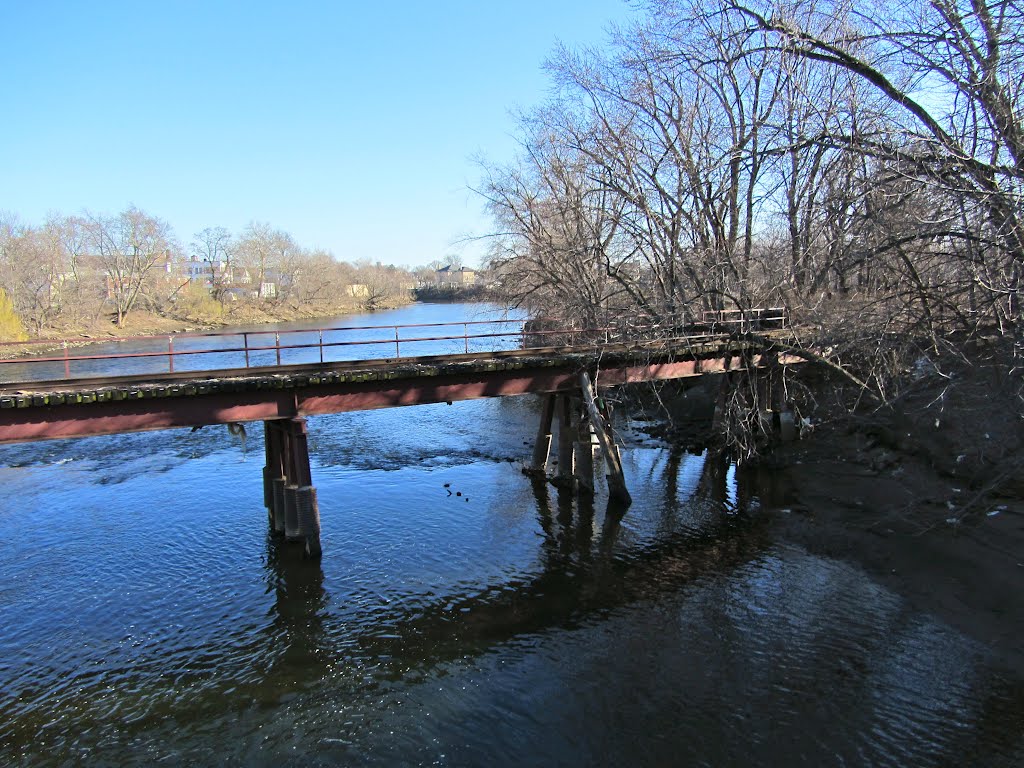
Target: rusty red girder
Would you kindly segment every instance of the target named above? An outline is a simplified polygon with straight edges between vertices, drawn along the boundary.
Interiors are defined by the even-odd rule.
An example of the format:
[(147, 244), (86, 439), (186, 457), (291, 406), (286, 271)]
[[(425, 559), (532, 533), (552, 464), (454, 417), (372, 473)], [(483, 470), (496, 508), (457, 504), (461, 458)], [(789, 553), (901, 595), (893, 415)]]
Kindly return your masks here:
[[(496, 370), (488, 370), (486, 361), (476, 370), (454, 373), (403, 374), (401, 378), (360, 381), (323, 382), (252, 391), (217, 391), (170, 397), (110, 400), (85, 404), (33, 405), (0, 409), (0, 444), (54, 439), (283, 418), (525, 394), (569, 391), (579, 387), (580, 362), (574, 359), (561, 365), (498, 362)], [(689, 377), (726, 370), (727, 359), (737, 362), (735, 355), (681, 360), (602, 362), (597, 380), (602, 388), (626, 383)], [(748, 359), (753, 366), (762, 364), (759, 354)], [(586, 366), (593, 372), (598, 367), (593, 363)]]

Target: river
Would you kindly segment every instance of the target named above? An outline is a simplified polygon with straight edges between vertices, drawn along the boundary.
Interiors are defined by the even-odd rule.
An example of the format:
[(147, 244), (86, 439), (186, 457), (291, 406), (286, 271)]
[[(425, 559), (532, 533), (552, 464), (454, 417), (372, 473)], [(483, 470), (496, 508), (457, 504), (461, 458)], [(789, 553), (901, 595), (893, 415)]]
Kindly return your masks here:
[[(758, 487), (731, 468), (709, 466), (705, 456), (678, 452), (623, 423), (624, 465), (634, 503), (622, 519), (608, 513), (604, 490), (588, 505), (523, 475), (539, 411), (535, 397), (525, 396), (310, 418), (312, 469), (321, 511), (324, 558), (312, 564), (268, 536), (262, 496), (263, 432), (254, 424), (243, 438), (212, 427), (0, 447), (0, 765), (398, 765), (861, 766), (1021, 765), (1024, 760), (1024, 682), (1000, 666), (984, 646), (917, 609), (851, 564), (811, 553), (776, 534)], [(391, 312), (337, 320), (351, 326), (491, 318), (495, 310), (477, 305), (416, 305)]]

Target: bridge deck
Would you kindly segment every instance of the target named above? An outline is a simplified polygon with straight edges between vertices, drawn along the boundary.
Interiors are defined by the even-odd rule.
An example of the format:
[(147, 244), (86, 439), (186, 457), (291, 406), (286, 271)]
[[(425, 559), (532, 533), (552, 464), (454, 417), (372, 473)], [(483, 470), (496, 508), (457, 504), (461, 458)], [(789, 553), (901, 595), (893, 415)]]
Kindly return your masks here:
[(693, 376), (727, 370), (745, 351), (754, 366), (761, 363), (752, 343), (734, 340), (685, 338), (658, 342), (590, 346), (536, 348), (480, 354), (466, 354), (145, 375), (0, 384), (0, 443), (7, 443), (238, 422), (292, 418), (300, 416), (523, 394), (568, 391), (577, 387), (580, 371), (595, 373), (600, 386)]

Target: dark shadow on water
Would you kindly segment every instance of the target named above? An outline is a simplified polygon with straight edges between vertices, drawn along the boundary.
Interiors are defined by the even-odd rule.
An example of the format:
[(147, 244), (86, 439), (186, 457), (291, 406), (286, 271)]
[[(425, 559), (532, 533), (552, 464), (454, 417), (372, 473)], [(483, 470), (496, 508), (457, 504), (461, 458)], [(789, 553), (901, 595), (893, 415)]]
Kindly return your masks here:
[(288, 543), (277, 537), (268, 535), (266, 567), (268, 584), (274, 588), (275, 600), (273, 606), (275, 627), (287, 631), (299, 639), (316, 639), (323, 630), (323, 617), (326, 605), (326, 593), (324, 587), (324, 574), (319, 561), (304, 557), (301, 545)]
[[(369, 621), (339, 619), (345, 611), (333, 611), (321, 563), (302, 558), (301, 548), (267, 535), (265, 554), (266, 621), (239, 642), (215, 642), (195, 652), (204, 658), (203, 667), (191, 669), (189, 680), (198, 687), (189, 699), (189, 718), (215, 718), (228, 711), (241, 715), (278, 708), (297, 696), (329, 688), (333, 697), (359, 696), (397, 680), (416, 679), (450, 662), (486, 654), (499, 644), (512, 642), (529, 647), (542, 645), (548, 630), (579, 627), (638, 601), (656, 600), (700, 580), (731, 571), (760, 556), (773, 543), (766, 527), (758, 516), (732, 515), (698, 530), (678, 526), (638, 540), (626, 507), (608, 501), (602, 493), (588, 498), (553, 486), (541, 479), (531, 481), (538, 533), (535, 560), (522, 563), (519, 572), (486, 585), (453, 584), (448, 592), (392, 603)], [(124, 736), (147, 729), (159, 729), (179, 715), (173, 690), (168, 688)], [(667, 462), (655, 480), (674, 490), (682, 459)], [(708, 469), (708, 487), (721, 497), (726, 470)], [(686, 518), (691, 499), (678, 499), (675, 493), (669, 495), (674, 513)], [(84, 729), (97, 723), (87, 716), (77, 722)], [(219, 670), (232, 670), (231, 679), (221, 677)]]
[(267, 534), (266, 571), (267, 589), (273, 592), (274, 600), (271, 609), (272, 619), (262, 635), (263, 642), (272, 643), (275, 652), (270, 663), (264, 671), (264, 680), (261, 686), (261, 697), (291, 690), (296, 681), (310, 683), (322, 678), (328, 671), (331, 658), (325, 623), (327, 612), (327, 593), (324, 587), (324, 574), (319, 562), (303, 557), (302, 546), (286, 542), (277, 536)]
[[(696, 580), (730, 571), (759, 556), (773, 544), (764, 519), (736, 513), (735, 504), (729, 501), (728, 464), (705, 467), (705, 477), (695, 496), (701, 505), (709, 499), (726, 516), (702, 529), (679, 527), (642, 544), (621, 542), (624, 521), (628, 521), (628, 508), (602, 497), (576, 496), (570, 489), (551, 486), (544, 478), (530, 478), (540, 533), (540, 569), (523, 579), (487, 585), (473, 591), (432, 596), (429, 602), (406, 606), (396, 605), (384, 631), (378, 626), (355, 637), (360, 655), (389, 659), (403, 659), (403, 669), (413, 666), (424, 672), (448, 661), (486, 652), (494, 644), (513, 640), (524, 643), (541, 642), (541, 633), (553, 628), (571, 628), (621, 606), (674, 591)], [(680, 468), (681, 456), (668, 464), (660, 480), (670, 487)], [(670, 497), (677, 512), (695, 499), (678, 501), (674, 494)]]
[(697, 493), (715, 503), (727, 508), (731, 505), (728, 483), (729, 471), (732, 465), (724, 453), (713, 451), (709, 451), (706, 457)]
[(664, 502), (666, 510), (671, 508), (675, 499), (677, 498), (679, 486), (679, 473), (684, 452), (680, 446), (672, 445), (669, 449), (664, 476)]

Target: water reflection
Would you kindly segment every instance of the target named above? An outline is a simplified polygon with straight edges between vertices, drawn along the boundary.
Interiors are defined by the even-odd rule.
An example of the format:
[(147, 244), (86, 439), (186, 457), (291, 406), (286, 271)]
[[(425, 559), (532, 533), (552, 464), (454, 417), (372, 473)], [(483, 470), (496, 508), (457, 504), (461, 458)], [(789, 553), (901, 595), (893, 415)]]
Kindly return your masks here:
[(284, 677), (291, 677), (294, 671), (302, 670), (303, 678), (308, 682), (322, 675), (327, 670), (330, 660), (329, 638), (325, 625), (327, 610), (327, 593), (324, 586), (324, 574), (319, 562), (303, 557), (302, 548), (286, 542), (279, 537), (267, 534), (266, 577), (267, 589), (273, 593), (272, 620), (267, 627), (267, 639), (276, 645), (277, 653), (266, 675), (273, 678), (278, 667), (286, 670)]
[[(534, 477), (525, 480), (530, 483), (541, 538), (538, 565), (528, 577), (494, 583), (472, 591), (452, 591), (392, 607), (370, 630), (359, 634), (360, 654), (390, 659), (403, 656), (406, 672), (411, 658), (430, 668), (451, 659), (484, 652), (501, 642), (560, 627), (573, 627), (590, 618), (637, 600), (652, 599), (711, 574), (727, 571), (758, 556), (771, 542), (764, 534), (764, 520), (735, 516), (735, 508), (719, 504), (716, 512), (709, 513), (719, 524), (694, 526), (688, 522), (643, 546), (620, 542), (624, 509), (602, 494), (597, 497), (577, 496), (567, 489)], [(670, 508), (686, 519), (690, 511), (674, 496)], [(679, 463), (668, 462), (666, 471), (675, 475)]]

